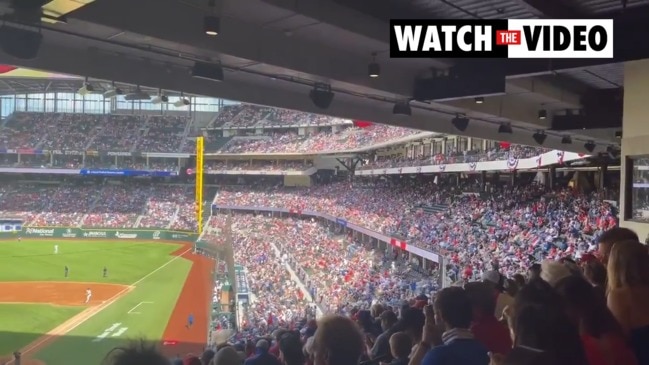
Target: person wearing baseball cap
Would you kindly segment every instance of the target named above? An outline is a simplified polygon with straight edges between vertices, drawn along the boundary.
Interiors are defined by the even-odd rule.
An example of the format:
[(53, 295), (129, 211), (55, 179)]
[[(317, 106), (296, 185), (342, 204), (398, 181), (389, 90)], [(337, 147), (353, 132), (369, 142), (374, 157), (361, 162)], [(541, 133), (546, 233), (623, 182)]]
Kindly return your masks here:
[(505, 279), (497, 270), (493, 270), (484, 273), (482, 277), (484, 283), (488, 283), (492, 288), (494, 292), (494, 296), (496, 301), (496, 306), (494, 314), (497, 319), (502, 318), (504, 311), (506, 307), (512, 305), (515, 299), (505, 292), (504, 283)]

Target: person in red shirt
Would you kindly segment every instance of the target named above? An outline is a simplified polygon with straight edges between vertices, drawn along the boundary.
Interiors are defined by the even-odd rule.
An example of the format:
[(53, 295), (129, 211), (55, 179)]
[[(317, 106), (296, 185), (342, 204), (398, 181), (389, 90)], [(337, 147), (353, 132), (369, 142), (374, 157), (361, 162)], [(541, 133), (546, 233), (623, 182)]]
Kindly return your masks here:
[(493, 292), (493, 288), (489, 284), (481, 282), (469, 282), (464, 287), (466, 292), (470, 298), (473, 305), (473, 322), (470, 328), (476, 340), (480, 342), (492, 353), (506, 355), (512, 350), (512, 341), (508, 327), (503, 323), (498, 321), (494, 314), (496, 306), (496, 301)]
[(606, 305), (605, 298), (585, 279), (579, 276), (573, 275), (558, 282), (555, 289), (564, 300), (570, 318), (578, 327), (586, 356), (590, 365), (638, 365), (637, 359), (628, 344), (628, 340), (621, 327)]

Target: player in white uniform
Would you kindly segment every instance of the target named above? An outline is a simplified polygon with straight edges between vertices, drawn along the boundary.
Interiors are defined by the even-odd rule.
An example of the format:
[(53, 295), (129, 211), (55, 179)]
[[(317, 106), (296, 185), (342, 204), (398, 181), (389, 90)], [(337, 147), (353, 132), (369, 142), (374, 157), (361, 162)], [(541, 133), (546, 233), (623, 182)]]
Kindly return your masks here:
[(54, 254), (58, 254), (59, 247), (58, 244), (55, 244), (54, 247)]
[(86, 298), (85, 302), (86, 304), (89, 303), (90, 300), (92, 296), (92, 292), (90, 288), (86, 289)]

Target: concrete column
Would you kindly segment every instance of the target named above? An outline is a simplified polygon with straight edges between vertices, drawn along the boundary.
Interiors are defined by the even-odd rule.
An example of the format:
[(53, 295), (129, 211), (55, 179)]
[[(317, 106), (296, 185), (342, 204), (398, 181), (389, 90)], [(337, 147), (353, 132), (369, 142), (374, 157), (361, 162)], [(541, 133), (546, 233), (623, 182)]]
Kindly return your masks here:
[(643, 242), (649, 231), (649, 224), (629, 221), (625, 213), (626, 206), (625, 202), (627, 195), (631, 195), (633, 191), (626, 191), (626, 156), (649, 155), (649, 128), (647, 128), (647, 115), (649, 115), (649, 80), (649, 60), (627, 62), (624, 67), (624, 104), (621, 170), (621, 184), (622, 188), (620, 206), (621, 217), (620, 218), (621, 226), (634, 230)]

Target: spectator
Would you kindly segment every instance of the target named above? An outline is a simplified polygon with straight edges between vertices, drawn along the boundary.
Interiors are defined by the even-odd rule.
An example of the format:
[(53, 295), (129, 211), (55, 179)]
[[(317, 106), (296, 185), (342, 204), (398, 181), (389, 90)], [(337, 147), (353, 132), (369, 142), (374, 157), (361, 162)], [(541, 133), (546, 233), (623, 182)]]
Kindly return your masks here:
[(286, 332), (280, 337), (279, 342), (280, 354), (279, 358), (283, 365), (304, 365), (306, 360), (302, 350), (302, 345), (299, 333), (295, 332)]
[(212, 360), (211, 359), (210, 365), (241, 365), (243, 362), (241, 355), (232, 347), (228, 346), (221, 349), (217, 352)]
[(272, 355), (268, 353), (269, 347), (268, 341), (262, 339), (257, 342), (255, 348), (255, 352), (253, 356), (247, 359), (244, 363), (244, 365), (281, 365), (278, 359)]
[(501, 363), (508, 365), (545, 365), (549, 364), (558, 365), (588, 365), (577, 327), (568, 319), (566, 309), (562, 303), (561, 297), (544, 281), (540, 279), (533, 279), (519, 291), (508, 319), (510, 329), (513, 333), (514, 347), (507, 357), (494, 356), (492, 362)]
[(318, 323), (318, 328), (314, 337), (313, 346), (313, 356), (315, 365), (357, 365), (360, 358), (363, 352), (363, 338), (358, 328), (350, 319), (340, 316), (328, 316), (321, 319)]
[(487, 348), (489, 352), (506, 355), (511, 351), (512, 343), (508, 328), (494, 316), (496, 303), (493, 292), (493, 288), (488, 284), (476, 282), (467, 283), (464, 287), (472, 303), (473, 309), (473, 321), (470, 329), (476, 339), (480, 342)]
[(535, 263), (533, 264), (532, 264), (529, 270), (529, 281), (540, 278), (541, 272), (542, 271), (541, 264), (539, 263)]
[(606, 298), (606, 290), (607, 280), (606, 267), (599, 261), (593, 257), (593, 259), (586, 261), (583, 265), (583, 272), (584, 276), (600, 295), (602, 298)]
[(188, 354), (183, 360), (183, 365), (202, 365), (201, 361), (198, 357), (191, 354)]
[[(442, 344), (437, 345), (424, 339), (420, 346), (425, 346), (431, 348), (426, 354), (421, 362), (421, 365), (449, 365), (453, 364), (474, 365), (486, 365), (490, 363), (486, 347), (476, 340), (470, 330), (473, 310), (471, 301), (464, 289), (457, 287), (449, 287), (441, 290), (437, 295), (434, 306), (436, 319), (439, 324), (443, 325), (444, 331), (441, 336)], [(431, 321), (430, 316), (428, 309), (427, 314), (427, 321)]]
[(608, 307), (631, 340), (631, 345), (640, 365), (649, 364), (649, 315), (646, 309), (649, 308), (649, 255), (647, 247), (637, 241), (617, 241), (611, 248), (607, 266), (608, 280)]
[(625, 241), (639, 241), (639, 238), (636, 233), (629, 229), (620, 227), (615, 227), (605, 232), (599, 237), (598, 246), (598, 252), (602, 262), (606, 265), (613, 245), (618, 242)]
[(269, 352), (271, 354), (274, 356), (279, 358), (280, 354), (280, 346), (279, 342), (282, 336), (289, 332), (286, 330), (281, 328), (276, 330), (273, 333), (274, 340), (274, 344), (270, 347)]
[(153, 346), (143, 342), (134, 343), (126, 347), (117, 347), (110, 351), (102, 363), (105, 365), (140, 365), (144, 364), (149, 365), (170, 365), (170, 361), (164, 356)]
[(626, 343), (626, 338), (620, 326), (606, 305), (605, 299), (599, 295), (595, 288), (580, 276), (572, 275), (559, 281), (555, 288), (565, 301), (569, 315), (579, 329), (589, 365), (606, 365), (625, 364), (632, 365), (637, 364), (636, 357)]
[(483, 282), (491, 286), (493, 291), (496, 298), (495, 310), (494, 314), (498, 319), (502, 318), (505, 308), (513, 303), (514, 299), (507, 293), (505, 291), (503, 283), (505, 279), (498, 271), (492, 270), (493, 271), (486, 272), (483, 277)]
[(390, 353), (393, 359), (390, 363), (390, 365), (408, 365), (409, 360), (409, 356), (411, 352), (413, 345), (410, 337), (405, 333), (401, 332), (397, 332), (392, 334), (389, 339)]
[(392, 361), (389, 343), (390, 338), (396, 331), (393, 327), (398, 321), (396, 314), (391, 311), (387, 310), (380, 314), (380, 321), (383, 332), (377, 337), (368, 353), (371, 359), (376, 359), (380, 358), (385, 360), (382, 362)]

